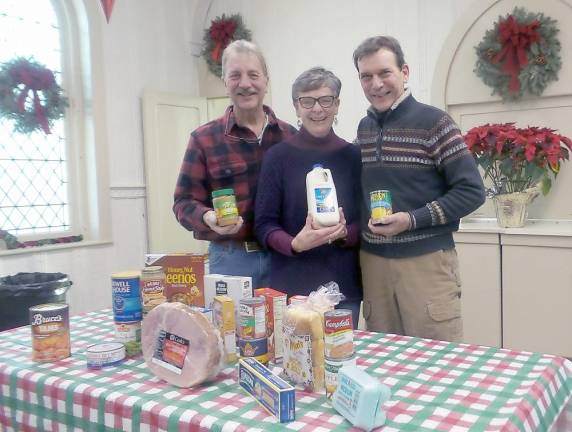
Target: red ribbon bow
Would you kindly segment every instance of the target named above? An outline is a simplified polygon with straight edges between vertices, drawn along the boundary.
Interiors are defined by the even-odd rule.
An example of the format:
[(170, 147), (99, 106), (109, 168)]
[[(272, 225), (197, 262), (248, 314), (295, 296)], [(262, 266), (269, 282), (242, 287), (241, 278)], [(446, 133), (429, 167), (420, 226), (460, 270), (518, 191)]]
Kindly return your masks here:
[(38, 91), (46, 90), (55, 84), (55, 78), (52, 72), (47, 69), (37, 69), (31, 68), (25, 63), (21, 63), (14, 67), (10, 72), (13, 79), (19, 84), (24, 84), (24, 88), (17, 97), (17, 108), (21, 113), (25, 113), (25, 103), (30, 91), (32, 91), (33, 95), (34, 112), (36, 119), (46, 134), (50, 134), (51, 132), (48, 125), (48, 121), (46, 116), (44, 107), (41, 103), (38, 93)]
[(219, 63), (221, 59), (222, 52), (230, 42), (235, 32), (237, 25), (236, 20), (221, 20), (217, 22), (213, 22), (209, 30), (210, 37), (215, 41), (215, 46), (211, 54), (211, 57), (214, 62)]
[(531, 44), (540, 40), (540, 36), (538, 29), (540, 23), (537, 19), (526, 25), (520, 25), (511, 14), (508, 18), (499, 25), (499, 39), (502, 45), (502, 49), (492, 60), (493, 63), (503, 62), (501, 70), (504, 74), (510, 76), (509, 91), (514, 94), (518, 94), (520, 90), (519, 72), (528, 64), (528, 56), (527, 51)]

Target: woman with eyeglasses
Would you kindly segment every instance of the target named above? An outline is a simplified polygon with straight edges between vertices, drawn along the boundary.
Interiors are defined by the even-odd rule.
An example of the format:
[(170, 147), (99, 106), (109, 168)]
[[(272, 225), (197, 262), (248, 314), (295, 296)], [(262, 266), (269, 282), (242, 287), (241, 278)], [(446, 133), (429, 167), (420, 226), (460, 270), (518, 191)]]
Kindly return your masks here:
[[(361, 162), (359, 149), (336, 135), (332, 128), (338, 112), (341, 82), (333, 73), (319, 66), (303, 72), (292, 85), (292, 97), (300, 129), (294, 136), (270, 149), (264, 158), (258, 184), (255, 211), (255, 230), (258, 240), (271, 251), (270, 286), (289, 295), (307, 295), (329, 281), (336, 281), (347, 300), (337, 306), (352, 310), (354, 326), (357, 326), (362, 295), (359, 274), (358, 260), (360, 176)], [(306, 175), (317, 163), (331, 171), (336, 188), (340, 214), (340, 223), (330, 227), (318, 227), (309, 214), (306, 199)]]

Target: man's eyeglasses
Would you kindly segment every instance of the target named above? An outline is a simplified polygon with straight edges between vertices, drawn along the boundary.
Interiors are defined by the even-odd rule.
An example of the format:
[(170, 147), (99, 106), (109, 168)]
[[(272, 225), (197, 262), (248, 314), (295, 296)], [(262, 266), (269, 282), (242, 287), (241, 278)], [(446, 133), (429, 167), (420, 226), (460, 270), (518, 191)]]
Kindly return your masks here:
[(310, 97), (300, 97), (297, 99), (299, 103), (302, 107), (306, 109), (310, 109), (314, 107), (314, 106), (317, 101), (322, 108), (328, 108), (332, 106), (336, 98), (335, 96), (322, 96), (318, 98)]

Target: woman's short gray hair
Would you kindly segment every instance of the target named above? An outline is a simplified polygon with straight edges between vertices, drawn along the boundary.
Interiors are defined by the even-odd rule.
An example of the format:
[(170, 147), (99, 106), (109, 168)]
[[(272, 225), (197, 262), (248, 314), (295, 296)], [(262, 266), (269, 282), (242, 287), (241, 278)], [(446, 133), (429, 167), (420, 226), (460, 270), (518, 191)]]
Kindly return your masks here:
[(340, 79), (331, 72), (322, 67), (314, 67), (305, 71), (297, 77), (292, 86), (292, 99), (294, 103), (296, 101), (300, 93), (318, 89), (325, 86), (332, 90), (335, 96), (339, 97), (342, 85)]
[(262, 70), (266, 78), (268, 78), (268, 70), (266, 61), (261, 51), (258, 46), (251, 42), (246, 40), (236, 40), (229, 44), (224, 50), (222, 56), (221, 64), (222, 70), (221, 77), (224, 81), (225, 75), (226, 64), (230, 55), (240, 53), (250, 53), (256, 55), (262, 67)]

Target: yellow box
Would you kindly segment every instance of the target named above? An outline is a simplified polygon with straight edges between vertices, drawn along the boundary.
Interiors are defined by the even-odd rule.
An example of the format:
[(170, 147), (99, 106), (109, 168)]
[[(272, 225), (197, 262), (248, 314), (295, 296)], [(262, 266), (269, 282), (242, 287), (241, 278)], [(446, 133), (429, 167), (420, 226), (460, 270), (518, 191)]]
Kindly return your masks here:
[(228, 296), (224, 295), (214, 296), (212, 305), (213, 315), (213, 324), (219, 331), (223, 340), (225, 355), (225, 363), (231, 363), (237, 361), (236, 344), (236, 327), (234, 301)]

